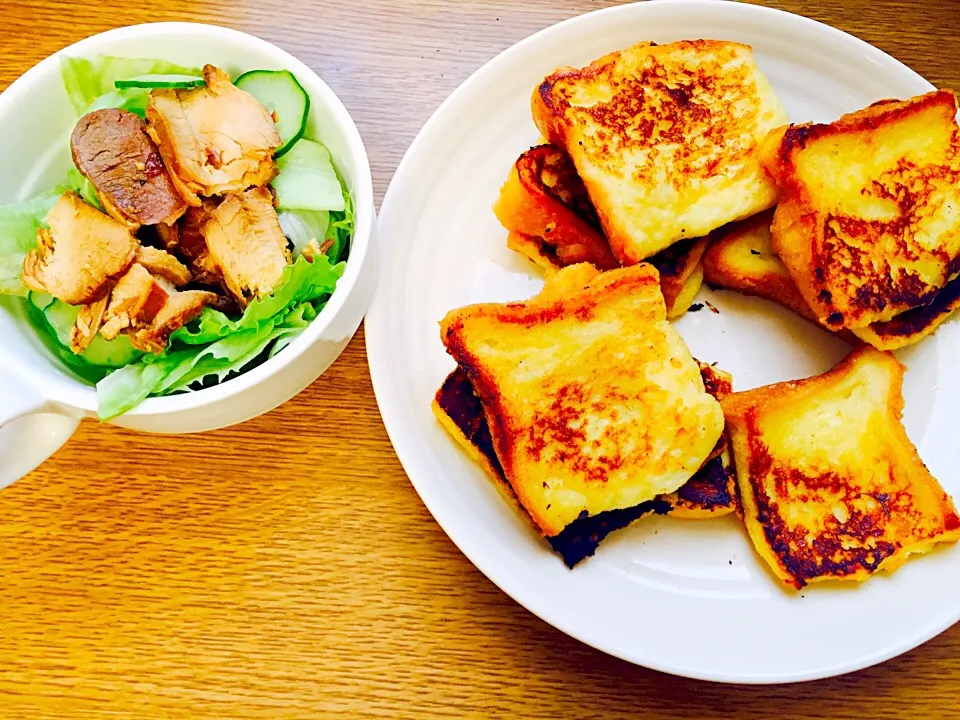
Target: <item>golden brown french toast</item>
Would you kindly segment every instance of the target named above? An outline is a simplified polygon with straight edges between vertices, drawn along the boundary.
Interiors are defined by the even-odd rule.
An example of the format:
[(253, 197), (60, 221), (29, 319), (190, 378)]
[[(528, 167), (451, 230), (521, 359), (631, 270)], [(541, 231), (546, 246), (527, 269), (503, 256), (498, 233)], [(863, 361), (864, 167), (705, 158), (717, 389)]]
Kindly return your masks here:
[[(815, 314), (806, 303), (783, 264), (773, 252), (771, 245), (770, 213), (764, 213), (749, 220), (727, 226), (713, 233), (703, 259), (704, 274), (707, 282), (717, 287), (729, 289), (771, 300), (814, 322), (818, 322)], [(960, 278), (955, 278), (936, 294), (929, 304), (899, 314), (889, 321), (873, 323), (856, 331), (856, 335), (840, 328), (836, 334), (849, 341), (862, 340), (879, 349), (894, 350), (910, 345), (931, 334), (960, 307)]]
[(509, 230), (532, 239), (540, 238), (537, 256), (544, 254), (558, 267), (587, 262), (602, 270), (618, 267), (619, 263), (610, 250), (584, 186), (567, 154), (562, 149), (549, 145), (541, 145), (524, 152), (514, 164), (493, 209), (501, 223)]
[[(595, 518), (575, 521), (565, 529), (563, 539), (551, 539), (553, 547), (571, 568), (592, 554), (608, 534), (651, 512), (686, 519), (717, 517), (734, 512), (737, 506), (735, 474), (726, 437), (722, 436), (716, 448), (701, 468), (675, 493), (658, 497), (653, 503), (644, 504), (632, 513), (619, 511), (618, 517), (624, 525), (616, 525), (609, 516), (599, 527)], [(503, 496), (518, 513), (529, 519), (528, 513), (523, 509), (505, 476), (496, 454), (482, 404), (465, 371), (458, 367), (448, 375), (436, 394), (432, 406), (435, 417), (472, 459), (483, 468)], [(706, 390), (718, 400), (730, 392), (731, 382), (728, 374), (713, 367), (699, 363)]]
[(467, 375), (482, 402), (495, 449), (505, 475), (517, 497), (543, 535), (556, 536), (577, 519), (634, 507), (680, 488), (707, 460), (723, 433), (723, 418), (717, 401), (707, 393), (697, 365), (679, 334), (667, 321), (657, 272), (649, 263), (601, 273), (587, 264), (568, 267), (548, 277), (543, 293), (523, 303), (473, 305), (449, 312), (440, 325), (444, 345)]
[(644, 43), (604, 56), (583, 69), (563, 68), (550, 75), (535, 90), (532, 101), (533, 119), (548, 141), (567, 149), (585, 185), (614, 253), (624, 265), (649, 258), (679, 240), (700, 237), (729, 222), (748, 217), (775, 205), (779, 191), (759, 163), (758, 144), (770, 131), (786, 123), (786, 112), (770, 85), (755, 64), (751, 47), (737, 43), (709, 40), (693, 40), (660, 45)]
[[(588, 262), (602, 270), (618, 267), (619, 263), (611, 252), (585, 188), (569, 156), (563, 149), (553, 145), (542, 145), (524, 152), (514, 165), (493, 209), (499, 220), (509, 232), (507, 240), (508, 247), (526, 256), (547, 273), (581, 262)], [(702, 240), (685, 240), (668, 247), (648, 260), (658, 269), (669, 320), (681, 317), (687, 310), (701, 288), (703, 276), (700, 260), (707, 244)]]
[(865, 328), (858, 329), (852, 332), (861, 340), (879, 349), (894, 350), (910, 345), (931, 334), (942, 324), (951, 318), (953, 314), (960, 306), (960, 276), (949, 281), (934, 297), (930, 303), (899, 314), (889, 321), (873, 323)]
[(678, 318), (687, 312), (701, 288), (704, 277), (702, 259), (708, 241), (704, 238), (680, 241), (653, 256), (647, 261), (657, 269), (660, 279), (660, 284), (667, 310), (667, 318), (671, 320)]
[(814, 322), (816, 317), (800, 294), (785, 267), (772, 250), (770, 229), (773, 213), (768, 211), (746, 220), (723, 227), (711, 234), (703, 260), (704, 279), (713, 286), (737, 291), (773, 301)]
[(773, 250), (782, 260), (805, 300), (822, 324), (835, 329), (847, 328), (867, 342), (876, 342), (876, 333), (863, 330), (873, 323), (889, 321), (900, 314), (929, 304), (960, 269), (960, 138), (956, 121), (957, 101), (953, 92), (940, 90), (904, 101), (885, 101), (826, 124), (794, 125), (772, 135), (764, 144), (762, 154), (767, 169), (783, 189), (771, 229)]
[[(736, 479), (728, 437), (724, 432), (706, 461), (692, 478), (675, 492), (658, 497), (670, 506), (669, 517), (679, 519), (703, 519), (719, 517), (733, 513), (740, 508), (736, 488)], [(697, 361), (706, 392), (719, 401), (732, 392), (732, 378), (730, 374), (714, 366)]]
[(826, 374), (799, 381), (782, 383), (730, 395), (721, 401), (733, 450), (745, 524), (756, 551), (783, 582), (801, 589), (806, 583), (825, 580), (863, 580), (878, 570), (892, 571), (911, 555), (928, 552), (938, 543), (960, 540), (960, 519), (949, 496), (924, 466), (901, 424), (903, 367), (891, 354), (862, 345)]

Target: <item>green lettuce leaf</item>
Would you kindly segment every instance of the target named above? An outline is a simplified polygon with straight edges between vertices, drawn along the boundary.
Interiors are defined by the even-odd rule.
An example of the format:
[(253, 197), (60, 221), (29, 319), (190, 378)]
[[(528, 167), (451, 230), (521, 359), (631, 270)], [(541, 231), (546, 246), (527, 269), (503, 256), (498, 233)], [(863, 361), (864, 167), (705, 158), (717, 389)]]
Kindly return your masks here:
[(149, 102), (150, 90), (142, 88), (130, 88), (111, 91), (97, 97), (90, 106), (86, 108), (86, 113), (101, 109), (114, 108), (123, 109), (136, 114), (143, 119), (146, 115), (146, 109)]
[(113, 371), (97, 383), (98, 415), (101, 420), (108, 420), (130, 410), (144, 400), (160, 385), (170, 372), (192, 355), (191, 351), (180, 351), (158, 356), (147, 356), (142, 360), (125, 366)]
[(241, 372), (277, 351), (277, 344), (284, 346), (305, 329), (332, 293), (343, 270), (343, 264), (333, 265), (322, 255), (311, 262), (302, 257), (284, 270), (284, 280), (273, 294), (250, 304), (240, 319), (232, 320), (217, 310), (206, 308), (198, 319), (172, 334), (169, 349), (163, 354), (145, 356), (138, 361), (114, 371), (97, 384), (98, 414), (102, 420), (107, 420), (131, 409), (148, 396), (188, 391), (196, 384), (209, 385)]
[(355, 216), (351, 197), (347, 190), (343, 187), (344, 210), (330, 212), (330, 220), (327, 230), (325, 239), (332, 243), (327, 255), (334, 264), (346, 260), (349, 252), (349, 242), (355, 228)]
[(302, 256), (284, 269), (283, 280), (274, 293), (262, 299), (251, 301), (240, 320), (232, 320), (222, 313), (211, 308), (205, 308), (198, 320), (176, 331), (171, 337), (172, 341), (192, 345), (209, 343), (241, 330), (253, 329), (262, 323), (305, 301), (312, 301), (331, 295), (343, 271), (343, 264), (332, 265), (326, 256), (320, 256), (312, 262)]
[(74, 167), (68, 171), (65, 186), (81, 196), (85, 202), (103, 212), (104, 210), (102, 205), (91, 182), (79, 172), (78, 168)]
[(300, 139), (281, 157), (277, 159), (278, 173), (271, 183), (277, 195), (277, 207), (282, 210), (298, 209), (319, 211), (324, 210), (341, 211), (345, 210), (342, 184), (333, 165), (329, 151), (322, 144), (306, 139)]
[(44, 217), (64, 192), (64, 188), (60, 187), (40, 194), (26, 200), (0, 206), (0, 294), (26, 295), (27, 289), (23, 284), (21, 278), (24, 258), (29, 251), (36, 246), (37, 232)]
[(87, 58), (74, 58), (62, 56), (60, 62), (62, 79), (69, 99), (78, 115), (87, 112), (88, 108), (100, 97), (115, 90), (114, 82), (119, 79), (124, 79), (153, 74), (178, 74), (194, 76), (202, 76), (202, 70), (195, 68), (188, 68), (161, 59), (139, 58), (125, 58), (106, 56), (94, 56)]

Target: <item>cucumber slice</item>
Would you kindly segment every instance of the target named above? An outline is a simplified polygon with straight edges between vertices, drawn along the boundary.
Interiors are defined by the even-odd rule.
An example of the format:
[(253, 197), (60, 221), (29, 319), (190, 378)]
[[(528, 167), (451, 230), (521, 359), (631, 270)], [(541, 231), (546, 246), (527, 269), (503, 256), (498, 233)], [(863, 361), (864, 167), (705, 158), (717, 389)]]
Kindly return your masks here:
[(284, 156), (278, 160), (278, 174), (272, 183), (278, 199), (277, 206), (283, 210), (314, 210), (343, 211), (345, 206), (342, 187), (332, 164), (329, 152), (320, 144), (303, 138)]
[(98, 334), (91, 342), (81, 355), (84, 360), (93, 365), (108, 367), (122, 367), (139, 359), (144, 354), (134, 348), (128, 336), (120, 335), (113, 340), (107, 340)]
[(249, 93), (274, 114), (281, 145), (275, 152), (276, 159), (282, 156), (305, 134), (309, 114), (310, 104), (309, 96), (293, 74), (288, 71), (253, 70), (243, 74), (234, 82), (235, 86)]
[(71, 330), (74, 325), (80, 309), (79, 306), (73, 306), (61, 301), (54, 301), (47, 306), (44, 310), (44, 315), (49, 325), (53, 329), (60, 344), (66, 347), (70, 347), (70, 340)]
[(73, 58), (61, 55), (60, 61), (63, 84), (71, 103), (78, 114), (82, 115), (96, 98), (115, 89), (114, 82), (119, 79), (133, 78), (151, 74), (201, 76), (203, 72), (198, 68), (190, 68), (159, 59), (149, 58), (127, 58), (104, 56), (91, 56), (83, 58)]
[[(88, 364), (109, 367), (120, 367), (138, 359), (143, 354), (134, 348), (127, 337), (121, 336), (109, 341), (98, 334), (79, 357)], [(70, 347), (70, 334), (80, 310), (80, 306), (73, 306), (58, 300), (55, 300), (44, 308), (43, 312), (47, 322), (56, 335), (57, 340), (65, 349)]]
[(162, 88), (183, 89), (204, 86), (206, 82), (204, 78), (189, 75), (173, 74), (152, 74), (127, 79), (117, 80), (113, 83), (118, 90), (137, 88), (146, 89)]

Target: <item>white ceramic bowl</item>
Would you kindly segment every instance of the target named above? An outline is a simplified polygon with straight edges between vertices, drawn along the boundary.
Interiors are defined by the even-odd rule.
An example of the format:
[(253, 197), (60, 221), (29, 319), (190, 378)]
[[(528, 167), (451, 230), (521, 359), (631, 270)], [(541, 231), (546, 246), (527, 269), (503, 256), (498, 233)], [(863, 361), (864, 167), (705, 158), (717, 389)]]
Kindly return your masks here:
[[(207, 430), (238, 423), (280, 405), (311, 383), (335, 360), (357, 329), (371, 297), (375, 278), (373, 245), (376, 219), (369, 162), (358, 130), (340, 100), (310, 68), (286, 52), (261, 39), (227, 28), (189, 23), (155, 23), (116, 29), (85, 39), (45, 59), (20, 77), (0, 97), (0, 204), (25, 198), (60, 182), (71, 165), (68, 136), (77, 118), (69, 103), (60, 77), (59, 56), (105, 55), (161, 58), (191, 67), (212, 62), (232, 75), (255, 68), (291, 70), (312, 98), (308, 134), (327, 146), (351, 193), (356, 211), (356, 225), (345, 272), (328, 304), (306, 330), (284, 350), (261, 365), (220, 385), (187, 394), (148, 399), (111, 423), (149, 432), (183, 433)], [(96, 416), (95, 389), (67, 373), (25, 319), (22, 298), (2, 298), (0, 307), (0, 488), (34, 468), (67, 439), (83, 416)]]

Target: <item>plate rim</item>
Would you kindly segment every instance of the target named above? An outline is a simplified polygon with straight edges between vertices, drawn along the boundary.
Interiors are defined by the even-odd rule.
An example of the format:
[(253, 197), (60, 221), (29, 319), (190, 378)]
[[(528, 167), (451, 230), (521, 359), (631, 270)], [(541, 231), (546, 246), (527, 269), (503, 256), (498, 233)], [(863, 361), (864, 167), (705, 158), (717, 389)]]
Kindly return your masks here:
[[(387, 303), (379, 282), (365, 320), (365, 349), (373, 390), (387, 435), (409, 481), (434, 520), (463, 555), (491, 582), (520, 606), (563, 633), (599, 651), (635, 665), (681, 677), (712, 682), (760, 685), (805, 682), (837, 676), (875, 666), (917, 648), (960, 622), (960, 607), (952, 619), (882, 650), (855, 660), (808, 671), (756, 676), (737, 673), (692, 671), (649, 657), (642, 658), (605, 645), (602, 641), (586, 635), (575, 626), (557, 618), (550, 607), (534, 607), (501, 583), (497, 569), (457, 538), (463, 532), (437, 516), (442, 513), (428, 497), (430, 492), (422, 489), (411, 472), (413, 450), (397, 442), (394, 423), (403, 421), (401, 411), (392, 409), (380, 365), (388, 362), (389, 352), (378, 347), (381, 308)], [(852, 34), (811, 18), (779, 9), (727, 0), (647, 0), (604, 8), (576, 15), (538, 30), (499, 52), (474, 71), (453, 90), (433, 112), (417, 133), (394, 172), (380, 207), (379, 220), (382, 239), (387, 231), (384, 219), (393, 216), (392, 208), (401, 192), (400, 183), (441, 118), (475, 82), (493, 66), (508, 63), (511, 57), (540, 40), (590, 16), (643, 13), (645, 8), (668, 5), (683, 6), (684, 13), (700, 7), (732, 14), (740, 14), (750, 22), (778, 21), (804, 25), (810, 29), (853, 46), (873, 61), (886, 65), (893, 64), (929, 90), (936, 89), (929, 81), (893, 56)], [(381, 263), (381, 272), (388, 273), (388, 262)]]

